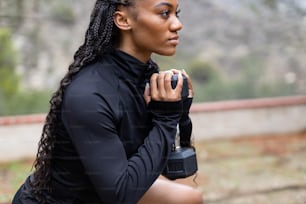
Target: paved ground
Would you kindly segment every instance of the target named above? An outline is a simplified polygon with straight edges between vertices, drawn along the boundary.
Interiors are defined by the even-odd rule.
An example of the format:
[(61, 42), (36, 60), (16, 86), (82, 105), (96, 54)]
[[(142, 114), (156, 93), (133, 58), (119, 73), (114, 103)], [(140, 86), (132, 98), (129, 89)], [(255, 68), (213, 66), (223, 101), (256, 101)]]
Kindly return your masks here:
[[(196, 178), (192, 177), (185, 180), (179, 180), (176, 182), (186, 183), (199, 188), (204, 192), (205, 204), (306, 204), (306, 132), (298, 134), (272, 136), (244, 137), (232, 139), (225, 139), (209, 140), (201, 142), (196, 142), (197, 154), (199, 165), (199, 170)], [(15, 190), (29, 172), (31, 167), (32, 159), (23, 162), (5, 163), (0, 165), (0, 204), (9, 203)]]

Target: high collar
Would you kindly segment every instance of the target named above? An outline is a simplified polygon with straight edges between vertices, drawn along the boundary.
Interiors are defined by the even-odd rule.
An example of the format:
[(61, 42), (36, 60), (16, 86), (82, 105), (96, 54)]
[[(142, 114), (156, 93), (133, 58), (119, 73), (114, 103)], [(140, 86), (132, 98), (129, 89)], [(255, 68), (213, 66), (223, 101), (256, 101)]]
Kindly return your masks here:
[(119, 65), (120, 69), (116, 71), (122, 79), (136, 83), (138, 85), (142, 85), (146, 84), (144, 82), (148, 81), (149, 79), (152, 74), (158, 72), (158, 68), (157, 64), (152, 61), (151, 59), (146, 63), (141, 62), (141, 61), (125, 52), (124, 52), (120, 50), (116, 50), (111, 53), (111, 55), (115, 60), (115, 62)]

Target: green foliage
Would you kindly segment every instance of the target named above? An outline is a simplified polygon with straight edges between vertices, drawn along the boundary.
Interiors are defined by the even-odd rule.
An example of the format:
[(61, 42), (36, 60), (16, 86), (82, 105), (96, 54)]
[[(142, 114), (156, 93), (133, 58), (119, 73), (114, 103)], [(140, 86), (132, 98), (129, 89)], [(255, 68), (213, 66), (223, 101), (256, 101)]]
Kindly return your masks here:
[[(9, 98), (13, 95), (17, 93), (19, 86), (19, 77), (16, 73), (15, 69), (17, 62), (17, 53), (15, 49), (13, 48), (13, 44), (10, 31), (7, 29), (2, 29), (0, 27), (0, 80), (0, 95), (4, 98)], [(0, 101), (0, 104), (3, 104), (3, 102), (1, 103)]]
[(202, 64), (198, 62), (193, 64), (197, 66), (190, 66), (189, 74), (193, 82), (195, 93), (195, 102), (229, 100), (244, 99), (268, 97), (273, 97), (291, 95), (295, 95), (297, 88), (297, 84), (288, 84), (283, 81), (279, 80), (274, 84), (262, 81), (262, 77), (264, 73), (264, 67), (259, 59), (251, 56), (241, 59), (239, 64), (241, 72), (235, 74), (235, 77), (226, 78), (222, 76), (220, 72), (216, 71), (211, 65), (206, 64)]
[(26, 114), (30, 113), (45, 112), (47, 111), (48, 103), (50, 96), (50, 92), (46, 91), (37, 91), (35, 90), (23, 91), (19, 89), (20, 83), (20, 78), (16, 72), (17, 57), (17, 53), (13, 46), (13, 44), (10, 31), (7, 29), (0, 29), (0, 93), (0, 116), (5, 115)]
[(191, 78), (197, 81), (198, 82), (209, 82), (214, 78), (218, 77), (219, 75), (218, 71), (217, 71), (213, 65), (207, 62), (197, 61), (193, 61), (188, 67), (188, 72)]
[(0, 28), (0, 43), (1, 41), (0, 48), (0, 64), (1, 68), (5, 68), (9, 69), (16, 66), (16, 52), (14, 48), (13, 49), (13, 44), (11, 38), (11, 33), (8, 29), (2, 28)]
[(7, 99), (6, 108), (4, 111), (0, 112), (0, 115), (19, 115), (26, 114), (39, 113), (43, 113), (48, 111), (49, 106), (48, 102), (49, 102), (51, 96), (51, 92), (49, 91), (41, 90), (43, 91), (35, 90), (28, 90), (30, 91), (26, 91), (20, 92), (8, 100)]

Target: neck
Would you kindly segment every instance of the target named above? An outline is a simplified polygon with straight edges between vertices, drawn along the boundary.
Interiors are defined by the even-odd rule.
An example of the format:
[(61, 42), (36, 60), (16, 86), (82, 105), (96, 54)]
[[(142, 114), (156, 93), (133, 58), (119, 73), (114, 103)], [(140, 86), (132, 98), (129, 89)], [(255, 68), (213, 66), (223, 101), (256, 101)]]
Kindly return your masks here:
[[(125, 40), (120, 42), (118, 47), (116, 48), (134, 57), (140, 61), (144, 63), (148, 62), (151, 57), (152, 52), (143, 52), (142, 50), (138, 50), (133, 44), (130, 43), (133, 41), (129, 40)], [(122, 38), (125, 39), (127, 38)]]

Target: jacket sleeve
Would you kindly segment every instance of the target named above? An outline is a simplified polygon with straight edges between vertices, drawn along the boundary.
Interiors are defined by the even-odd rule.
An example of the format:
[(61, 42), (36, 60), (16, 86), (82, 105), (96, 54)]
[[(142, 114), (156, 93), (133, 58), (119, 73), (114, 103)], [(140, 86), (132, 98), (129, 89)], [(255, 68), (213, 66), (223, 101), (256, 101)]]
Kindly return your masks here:
[(177, 124), (180, 118), (180, 112), (182, 108), (182, 102), (151, 102), (150, 106), (153, 114), (153, 127), (146, 138), (143, 144), (132, 157), (127, 159), (123, 145), (118, 135), (116, 125), (116, 119), (110, 105), (103, 97), (97, 94), (89, 94), (85, 96), (87, 97), (76, 95), (67, 96), (63, 104), (62, 115), (65, 126), (68, 132), (84, 166), (86, 172), (95, 188), (103, 203), (136, 203), (149, 188), (159, 175), (163, 169), (172, 145), (175, 139), (176, 129)]

